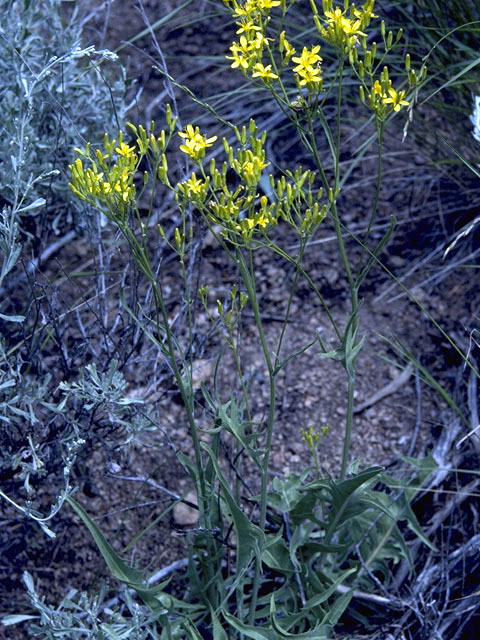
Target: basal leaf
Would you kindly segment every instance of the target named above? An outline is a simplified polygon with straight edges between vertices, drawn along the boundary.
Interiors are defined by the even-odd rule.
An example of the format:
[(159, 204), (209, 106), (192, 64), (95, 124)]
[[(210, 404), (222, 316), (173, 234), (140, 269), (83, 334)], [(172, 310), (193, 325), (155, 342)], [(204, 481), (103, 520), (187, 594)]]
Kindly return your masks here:
[(297, 640), (327, 640), (327, 636), (325, 632), (314, 629), (307, 633), (295, 634), (291, 634), (281, 631), (280, 626), (275, 629), (272, 627), (264, 627), (247, 625), (228, 613), (224, 612), (223, 614), (228, 623), (238, 631), (239, 631), (246, 637), (255, 640), (280, 640), (283, 638), (294, 638)]
[(384, 470), (383, 467), (377, 466), (370, 467), (353, 477), (334, 484), (336, 492), (343, 498), (347, 498), (352, 494), (361, 486), (379, 474)]
[(207, 451), (213, 464), (234, 524), (237, 542), (237, 555), (236, 559), (237, 567), (237, 575), (247, 568), (253, 556), (259, 556), (265, 540), (265, 536), (262, 530), (248, 519), (236, 502), (230, 490), (228, 483), (224, 477), (212, 450), (204, 443), (202, 443), (203, 448)]
[(108, 567), (114, 576), (123, 583), (140, 585), (142, 582), (142, 572), (126, 565), (122, 559), (114, 550), (107, 541), (101, 531), (80, 504), (75, 501), (70, 496), (65, 499), (71, 506), (87, 527), (92, 535)]
[(92, 535), (109, 569), (114, 576), (123, 583), (134, 589), (137, 594), (152, 611), (164, 610), (165, 606), (162, 602), (162, 590), (168, 581), (154, 587), (150, 587), (143, 583), (142, 572), (126, 565), (122, 559), (114, 550), (108, 542), (101, 531), (80, 504), (68, 496), (68, 502), (87, 527)]
[(271, 539), (269, 541), (268, 539), (262, 554), (262, 562), (272, 569), (283, 573), (290, 574), (296, 573), (291, 563), (289, 553), (284, 540), (282, 538), (282, 530)]
[(316, 595), (309, 599), (305, 604), (303, 608), (306, 610), (313, 608), (323, 603), (335, 593), (337, 589), (349, 576), (358, 570), (355, 568), (350, 568), (341, 574), (337, 579), (333, 581), (331, 585), (325, 589), (322, 593)]
[(350, 603), (353, 596), (353, 590), (351, 590), (337, 598), (333, 604), (329, 609), (327, 618), (329, 623), (333, 626), (335, 625), (343, 614)]

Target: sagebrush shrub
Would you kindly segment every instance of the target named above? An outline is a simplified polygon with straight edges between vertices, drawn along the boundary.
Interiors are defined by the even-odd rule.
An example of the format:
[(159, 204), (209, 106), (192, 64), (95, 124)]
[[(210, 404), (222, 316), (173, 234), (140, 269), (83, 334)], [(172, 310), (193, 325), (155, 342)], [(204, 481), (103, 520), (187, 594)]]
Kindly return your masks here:
[[(85, 228), (89, 219), (85, 207), (72, 197), (64, 177), (74, 149), (97, 131), (100, 116), (106, 132), (122, 124), (126, 111), (126, 74), (115, 54), (107, 50), (98, 51), (92, 46), (84, 46), (82, 40), (85, 23), (75, 8), (68, 14), (62, 1), (0, 0), (0, 111), (2, 115), (0, 142), (0, 251), (2, 256), (0, 318), (0, 470), (3, 498), (41, 523), (47, 532), (44, 516), (34, 509), (35, 487), (42, 478), (48, 477), (54, 512), (58, 506), (57, 499), (68, 486), (68, 476), (85, 431), (77, 404), (55, 394), (58, 383), (42, 366), (42, 344), (48, 344), (52, 329), (38, 301), (46, 296), (46, 288), (40, 289), (35, 280), (33, 258), (64, 238), (74, 239), (74, 228)], [(60, 484), (51, 481), (59, 471)]]

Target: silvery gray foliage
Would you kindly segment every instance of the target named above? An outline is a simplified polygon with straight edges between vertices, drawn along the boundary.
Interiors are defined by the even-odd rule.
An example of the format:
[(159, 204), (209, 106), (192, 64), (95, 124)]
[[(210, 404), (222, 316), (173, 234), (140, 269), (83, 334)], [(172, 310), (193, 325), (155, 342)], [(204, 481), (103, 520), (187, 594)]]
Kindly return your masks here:
[[(49, 375), (32, 381), (22, 376), (21, 367), (13, 368), (9, 360), (5, 358), (0, 363), (0, 404), (1, 420), (5, 427), (0, 433), (0, 475), (7, 477), (10, 468), (17, 482), (22, 480), (24, 489), (21, 499), (17, 491), (14, 499), (0, 487), (0, 497), (26, 516), (34, 519), (51, 539), (56, 535), (47, 524), (59, 510), (72, 490), (70, 479), (71, 472), (78, 455), (89, 441), (92, 425), (98, 430), (105, 430), (104, 444), (114, 449), (136, 440), (143, 432), (156, 427), (146, 414), (135, 411), (137, 405), (143, 404), (143, 400), (127, 395), (127, 383), (122, 373), (117, 370), (118, 363), (113, 360), (106, 372), (98, 372), (95, 364), (87, 365), (74, 382), (61, 382), (58, 388), (63, 394), (58, 404), (48, 400), (51, 394)], [(49, 484), (57, 482), (56, 496), (52, 501), (49, 514), (40, 512), (35, 508), (35, 489), (39, 480), (48, 475)]]
[[(32, 365), (32, 352), (25, 345), (24, 337), (32, 331), (24, 297), (14, 283), (25, 237), (34, 237), (39, 228), (31, 222), (42, 216), (47, 236), (63, 231), (74, 221), (78, 200), (71, 197), (67, 177), (67, 164), (73, 160), (74, 147), (84, 145), (86, 140), (98, 135), (99, 120), (112, 135), (123, 122), (125, 114), (125, 74), (114, 53), (82, 44), (83, 24), (74, 4), (67, 10), (61, 0), (0, 0), (0, 152), (0, 461), (1, 499), (36, 521), (51, 538), (54, 534), (46, 524), (58, 510), (70, 489), (70, 472), (79, 451), (85, 443), (84, 428), (69, 412), (75, 410), (54, 398), (57, 384)], [(52, 487), (50, 513), (41, 513), (35, 509), (36, 488), (42, 479)]]
[(69, 18), (60, 0), (45, 0), (41, 2), (26, 0), (0, 0), (0, 110), (2, 117), (0, 128), (0, 198), (23, 216), (39, 213), (46, 199), (55, 216), (51, 223), (62, 231), (69, 212), (80, 206), (70, 195), (66, 176), (67, 166), (73, 157), (73, 148), (98, 135), (99, 116), (106, 131), (113, 134), (124, 121), (126, 84), (124, 71), (115, 54), (108, 50), (98, 51), (92, 46), (82, 46), (82, 31), (84, 27), (75, 8)]
[[(94, 417), (99, 422), (107, 422), (111, 432), (115, 431), (116, 446), (122, 446), (134, 440), (144, 431), (155, 428), (155, 426), (149, 418), (136, 410), (138, 406), (143, 404), (143, 399), (128, 393), (127, 384), (122, 372), (118, 370), (118, 362), (113, 359), (107, 371), (100, 373), (94, 363), (86, 366), (74, 382), (61, 382), (59, 388), (65, 395), (58, 407), (61, 411), (68, 407), (74, 408), (77, 415), (84, 413)], [(118, 430), (123, 436), (119, 436)]]
[(120, 596), (107, 600), (109, 590), (106, 584), (102, 584), (97, 594), (80, 592), (72, 588), (61, 602), (55, 606), (48, 603), (40, 596), (32, 576), (25, 571), (23, 578), (26, 586), (30, 603), (36, 613), (20, 614), (13, 614), (3, 617), (2, 624), (8, 626), (28, 622), (30, 636), (46, 640), (143, 640), (161, 638), (156, 632), (154, 619), (147, 609), (134, 602), (127, 589), (122, 589)]

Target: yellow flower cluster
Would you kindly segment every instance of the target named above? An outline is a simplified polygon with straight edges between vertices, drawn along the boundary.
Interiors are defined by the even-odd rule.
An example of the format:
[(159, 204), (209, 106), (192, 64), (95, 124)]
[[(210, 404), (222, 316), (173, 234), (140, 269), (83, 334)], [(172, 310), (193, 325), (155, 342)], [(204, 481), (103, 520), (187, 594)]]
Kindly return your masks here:
[(264, 34), (269, 11), (274, 8), (281, 5), (280, 0), (224, 0), (225, 4), (230, 4), (233, 15), (237, 19), (236, 24), (238, 28), (236, 32), (240, 39), (230, 46), (231, 55), (226, 57), (232, 61), (231, 67), (240, 69), (244, 73), (250, 71), (253, 78), (259, 78), (268, 84), (275, 80), (279, 77), (273, 64), (263, 64), (264, 50), (269, 47), (269, 41)]
[[(312, 189), (315, 176), (313, 172), (297, 170), (294, 174), (288, 173), (289, 183), (284, 176), (275, 184), (270, 176), (271, 197), (262, 194), (259, 185), (265, 185), (262, 181), (264, 169), (268, 166), (264, 149), (266, 134), (258, 135), (255, 123), (251, 120), (248, 134), (245, 127), (241, 130), (235, 129), (240, 146), (233, 148), (224, 138), (223, 145), (228, 160), (218, 169), (214, 157), (210, 162), (208, 177), (200, 160), (201, 177), (192, 172), (189, 179), (178, 184), (176, 188), (176, 198), (182, 208), (188, 202), (194, 204), (210, 223), (221, 226), (223, 236), (234, 244), (244, 244), (250, 241), (256, 234), (265, 235), (281, 218), (296, 229), (303, 236), (311, 232), (323, 219), (326, 213), (326, 207), (319, 207), (320, 192), (313, 196)], [(232, 177), (227, 178), (227, 171), (233, 171), (238, 178), (237, 183), (232, 186)], [(187, 131), (193, 132), (197, 136), (201, 135), (198, 130), (187, 127)], [(205, 140), (212, 139), (201, 136)]]
[(320, 45), (316, 45), (310, 49), (304, 47), (302, 53), (299, 57), (292, 57), (292, 61), (298, 64), (293, 68), (293, 72), (297, 75), (297, 82), (300, 87), (306, 86), (309, 87), (316, 86), (319, 91), (322, 83), (321, 68), (320, 66), (323, 59), (317, 54), (320, 50)]
[(177, 184), (177, 191), (182, 197), (193, 201), (198, 204), (203, 204), (207, 195), (209, 183), (209, 179), (201, 180), (197, 178), (196, 173), (192, 173), (191, 177), (187, 180)]
[[(280, 6), (285, 10), (282, 2), (275, 0), (223, 0), (231, 5), (233, 16), (240, 19), (236, 23), (238, 28), (236, 33), (240, 36), (238, 41), (233, 43), (230, 47), (231, 55), (226, 58), (232, 60), (231, 67), (240, 69), (244, 74), (248, 73), (253, 77), (263, 81), (267, 86), (271, 86), (273, 82), (279, 79), (279, 71), (270, 44), (270, 39), (265, 36), (265, 30), (268, 23), (268, 12), (275, 7)], [(320, 64), (323, 59), (317, 54), (321, 47), (317, 45), (309, 49), (305, 47), (300, 57), (294, 57), (295, 49), (286, 38), (284, 30), (279, 34), (278, 49), (281, 55), (281, 66), (287, 65), (291, 58), (296, 65), (293, 69), (295, 80), (298, 87), (306, 87), (310, 91), (314, 90), (319, 91), (321, 87), (322, 79)], [(268, 52), (269, 64), (263, 64), (264, 52)]]
[(392, 85), (392, 81), (389, 77), (388, 67), (384, 67), (379, 80), (375, 81), (368, 96), (368, 102), (365, 98), (365, 93), (362, 86), (360, 89), (360, 94), (362, 101), (367, 104), (376, 114), (379, 120), (383, 121), (392, 111), (397, 112), (403, 107), (410, 104), (405, 98), (406, 94), (406, 90), (396, 91)]
[(366, 38), (365, 31), (370, 22), (371, 18), (376, 17), (373, 13), (373, 9), (375, 0), (367, 0), (361, 9), (356, 8), (353, 3), (349, 8), (349, 3), (345, 1), (343, 10), (339, 7), (333, 7), (333, 0), (323, 0), (323, 11), (324, 15), (322, 23), (317, 11), (313, 0), (311, 3), (314, 8), (314, 20), (318, 30), (322, 38), (346, 54), (354, 47), (358, 44), (361, 38)]
[(226, 4), (232, 5), (233, 14), (239, 17), (244, 17), (248, 18), (257, 13), (265, 15), (273, 8), (281, 5), (282, 4), (280, 0), (222, 0)]
[[(265, 135), (256, 138), (256, 128), (252, 122), (250, 129), (251, 134), (247, 140), (246, 131), (237, 133), (243, 145), (235, 150), (224, 140), (224, 148), (228, 158), (228, 163), (224, 163), (222, 171), (217, 170), (214, 158), (210, 164), (210, 176), (206, 176), (202, 166), (203, 180), (197, 178), (194, 172), (188, 180), (177, 185), (177, 201), (189, 200), (214, 223), (220, 223), (224, 230), (224, 235), (237, 244), (240, 236), (242, 243), (250, 239), (257, 230), (265, 231), (268, 226), (277, 223), (273, 214), (274, 204), (269, 204), (267, 197), (257, 194), (257, 186), (262, 176), (263, 169), (268, 166), (263, 147)], [(227, 184), (227, 168), (233, 170), (242, 182), (232, 190)], [(213, 142), (213, 138), (205, 138), (189, 125), (187, 131), (194, 132), (197, 140), (199, 135), (204, 141)], [(210, 194), (210, 201), (206, 204), (207, 194)]]
[(245, 217), (241, 218), (235, 228), (239, 230), (244, 238), (250, 237), (252, 232), (256, 227), (260, 227), (260, 229), (264, 229), (269, 225), (276, 224), (277, 220), (273, 213), (273, 209), (275, 208), (275, 204), (268, 205), (268, 198), (263, 195), (260, 199), (260, 205), (259, 209), (255, 209), (252, 216)]
[(238, 148), (237, 153), (237, 157), (231, 161), (231, 168), (238, 174), (245, 184), (249, 187), (255, 188), (260, 180), (263, 169), (267, 167), (269, 163), (265, 161), (265, 153), (263, 149), (259, 150), (258, 155), (249, 149), (243, 150)]
[[(210, 224), (221, 224), (223, 237), (233, 244), (245, 246), (257, 234), (264, 236), (281, 218), (304, 236), (321, 222), (326, 212), (326, 207), (319, 208), (320, 193), (313, 194), (312, 189), (315, 176), (314, 172), (297, 170), (294, 174), (287, 172), (288, 183), (284, 175), (275, 185), (270, 175), (270, 196), (265, 195), (264, 171), (268, 164), (264, 148), (267, 133), (259, 135), (255, 122), (251, 121), (248, 128), (234, 129), (239, 145), (234, 149), (225, 138), (223, 144), (227, 159), (218, 169), (214, 157), (210, 162), (208, 176), (203, 165), (205, 150), (215, 142), (216, 136), (208, 137), (202, 134), (198, 127), (189, 124), (179, 134), (183, 141), (179, 148), (198, 163), (199, 171), (174, 187), (170, 182), (165, 151), (175, 131), (176, 120), (167, 107), (167, 121), (170, 130), (168, 134), (163, 129), (157, 138), (153, 133), (153, 122), (148, 130), (128, 124), (135, 137), (131, 143), (125, 142), (123, 133), (119, 132), (117, 139), (110, 140), (105, 134), (102, 148), (93, 152), (89, 142), (84, 149), (76, 149), (78, 156), (69, 168), (72, 176), (70, 187), (77, 196), (100, 210), (117, 225), (129, 242), (135, 243), (135, 236), (130, 229), (131, 213), (138, 213), (137, 206), (138, 194), (135, 185), (135, 179), (141, 162), (146, 159), (151, 173), (175, 193), (176, 200), (183, 211), (188, 204), (193, 204)], [(184, 250), (185, 236), (177, 229), (172, 245), (180, 252)], [(145, 172), (143, 182), (144, 188), (148, 183), (149, 173)]]
[(210, 147), (217, 140), (217, 136), (207, 138), (201, 135), (198, 127), (194, 127), (189, 123), (184, 131), (178, 133), (185, 141), (180, 147), (180, 150), (189, 155), (192, 159), (198, 163), (204, 158), (206, 148)]
[(373, 90), (371, 96), (374, 103), (377, 97), (382, 101), (384, 105), (391, 105), (391, 106), (395, 112), (398, 112), (402, 106), (408, 106), (409, 102), (404, 99), (405, 94), (404, 90), (398, 92), (391, 86), (388, 87), (386, 95), (379, 81), (377, 80), (374, 85)]
[[(99, 150), (93, 155), (89, 143), (84, 150), (76, 148), (78, 156), (70, 167), (72, 181), (69, 186), (78, 197), (94, 205), (98, 205), (106, 212), (115, 210), (122, 214), (127, 213), (129, 204), (135, 200), (136, 193), (134, 178), (138, 165), (138, 157), (135, 146), (129, 146), (123, 140), (123, 135), (121, 131), (117, 140), (110, 141), (106, 134), (104, 138), (104, 153)], [(84, 168), (84, 160), (88, 163), (88, 167)]]
[[(320, 50), (320, 44), (304, 46), (300, 55), (286, 38), (285, 31), (280, 32), (275, 42), (265, 34), (270, 21), (269, 11), (275, 7), (280, 7), (284, 18), (287, 8), (286, 0), (223, 0), (231, 9), (236, 20), (238, 40), (230, 46), (231, 67), (240, 69), (243, 73), (261, 81), (271, 90), (280, 102), (287, 101), (293, 111), (303, 111), (318, 105), (318, 99), (323, 83)], [(398, 111), (409, 104), (405, 98), (407, 90), (396, 91), (387, 77), (377, 81), (378, 69), (377, 45), (374, 41), (369, 49), (367, 45), (367, 30), (372, 19), (378, 17), (373, 13), (375, 0), (365, 0), (360, 8), (348, 0), (344, 0), (339, 7), (334, 0), (322, 0), (323, 13), (319, 13), (314, 0), (310, 0), (314, 21), (320, 38), (337, 49), (342, 71), (346, 57), (358, 81), (363, 102), (373, 109), (381, 121), (390, 113)], [(291, 63), (296, 86), (301, 93), (295, 102), (288, 99), (288, 86), (280, 70)], [(387, 54), (393, 44), (393, 32), (385, 33), (385, 25), (382, 20), (380, 31), (384, 42), (384, 50)], [(417, 84), (418, 79), (414, 71), (409, 69), (409, 59), (407, 55), (406, 68), (410, 88)], [(396, 38), (397, 43), (401, 36), (401, 29)], [(262, 58), (268, 56), (268, 65)]]
[[(108, 134), (104, 136), (103, 149), (92, 150), (89, 142), (84, 149), (76, 148), (77, 158), (69, 167), (71, 174), (70, 189), (81, 199), (98, 208), (108, 217), (124, 228), (127, 223), (129, 212), (136, 206), (137, 194), (135, 184), (135, 177), (142, 159), (147, 156), (152, 167), (161, 181), (168, 185), (167, 166), (165, 151), (168, 144), (167, 133), (163, 129), (158, 137), (153, 134), (154, 123), (151, 123), (150, 132), (141, 126), (137, 127), (129, 123), (129, 127), (135, 136), (135, 141), (130, 145), (124, 141), (124, 133), (120, 131), (117, 139), (110, 140)], [(171, 110), (167, 106), (167, 122), (170, 128), (170, 137), (176, 125), (176, 118), (172, 117)], [(148, 179), (148, 174), (144, 174), (144, 185)]]

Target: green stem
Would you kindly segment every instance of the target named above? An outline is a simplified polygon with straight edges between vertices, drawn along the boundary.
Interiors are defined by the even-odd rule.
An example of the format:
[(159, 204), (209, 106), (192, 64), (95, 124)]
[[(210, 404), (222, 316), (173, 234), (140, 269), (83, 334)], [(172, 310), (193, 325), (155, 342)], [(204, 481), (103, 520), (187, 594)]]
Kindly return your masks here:
[(354, 395), (355, 385), (355, 370), (348, 375), (348, 391), (347, 410), (345, 430), (343, 446), (342, 458), (340, 476), (341, 481), (345, 479), (349, 459), (351, 442), (351, 438), (353, 422)]
[[(354, 337), (353, 341), (348, 340), (346, 333), (341, 341), (345, 350), (343, 363), (348, 379), (348, 394), (344, 441), (340, 474), (341, 481), (345, 478), (350, 452), (353, 417), (356, 354), (352, 356), (351, 350), (355, 348), (355, 339), (358, 328), (358, 288), (351, 267), (342, 232), (342, 227), (336, 204), (336, 198), (340, 188), (340, 167), (341, 125), (342, 85), (343, 63), (343, 57), (340, 62), (337, 95), (336, 135), (335, 140), (324, 117), (320, 118), (323, 128), (328, 140), (334, 163), (334, 183), (333, 194), (330, 190), (332, 219), (340, 255), (346, 276), (350, 292), (351, 308), (351, 320), (345, 331)], [(309, 136), (309, 144), (324, 184), (326, 179), (318, 151), (312, 119), (310, 116), (308, 120)]]
[(300, 274), (300, 264), (303, 258), (305, 247), (305, 243), (302, 238), (298, 256), (294, 261), (296, 267), (294, 281), (290, 289), (288, 301), (284, 319), (282, 323), (281, 331), (276, 350), (274, 367), (276, 372), (280, 361), (280, 355), (286, 330), (290, 316), (292, 302), (294, 294), (296, 290)]
[[(236, 254), (236, 261), (239, 267), (242, 278), (244, 282), (252, 309), (269, 377), (269, 406), (265, 444), (265, 451), (262, 462), (260, 501), (259, 527), (263, 532), (265, 528), (267, 506), (268, 474), (269, 463), (272, 444), (276, 396), (275, 373), (264, 331), (257, 300), (252, 259), (248, 267), (241, 252), (238, 248)], [(249, 624), (254, 625), (261, 574), (261, 548), (259, 555), (256, 559), (249, 616)]]
[[(200, 493), (199, 507), (201, 522), (202, 520), (209, 529), (208, 505), (200, 444), (194, 416), (193, 396), (192, 389), (187, 389), (177, 362), (177, 355), (175, 352), (176, 341), (174, 339), (170, 328), (168, 316), (165, 308), (162, 295), (155, 281), (151, 281), (157, 307), (160, 311), (166, 338), (168, 357), (176, 382), (179, 388), (186, 411), (194, 448), (195, 462), (197, 467)], [(161, 332), (161, 325), (157, 319), (157, 330)]]
[[(166, 341), (166, 354), (185, 407), (188, 422), (193, 445), (198, 481), (197, 489), (199, 494), (198, 504), (200, 525), (207, 529), (211, 529), (211, 519), (199, 437), (195, 419), (193, 399), (193, 391), (190, 378), (188, 388), (186, 385), (178, 364), (178, 354), (179, 346), (171, 329), (167, 311), (164, 303), (163, 296), (152, 270), (148, 254), (145, 247), (141, 245), (129, 228), (122, 230), (131, 248), (133, 256), (137, 264), (152, 286), (156, 310), (155, 323), (158, 335), (164, 334)], [(210, 586), (208, 590), (210, 601), (215, 603), (214, 567), (212, 562), (206, 562), (207, 582)], [(215, 546), (213, 539), (209, 538), (208, 558), (214, 558), (216, 553)]]
[(383, 145), (384, 121), (377, 122), (378, 147), (377, 170), (376, 189), (374, 202), (368, 223), (367, 229), (363, 241), (357, 277), (359, 277), (363, 269), (363, 263), (371, 232), (377, 215), (380, 192), (382, 177), (382, 153)]
[(293, 258), (276, 244), (272, 243), (270, 246), (272, 250), (286, 260), (294, 265), (307, 281), (310, 286), (316, 295), (332, 326), (338, 339), (341, 340), (342, 336), (337, 324), (327, 304), (320, 291), (311, 278), (298, 261)]

